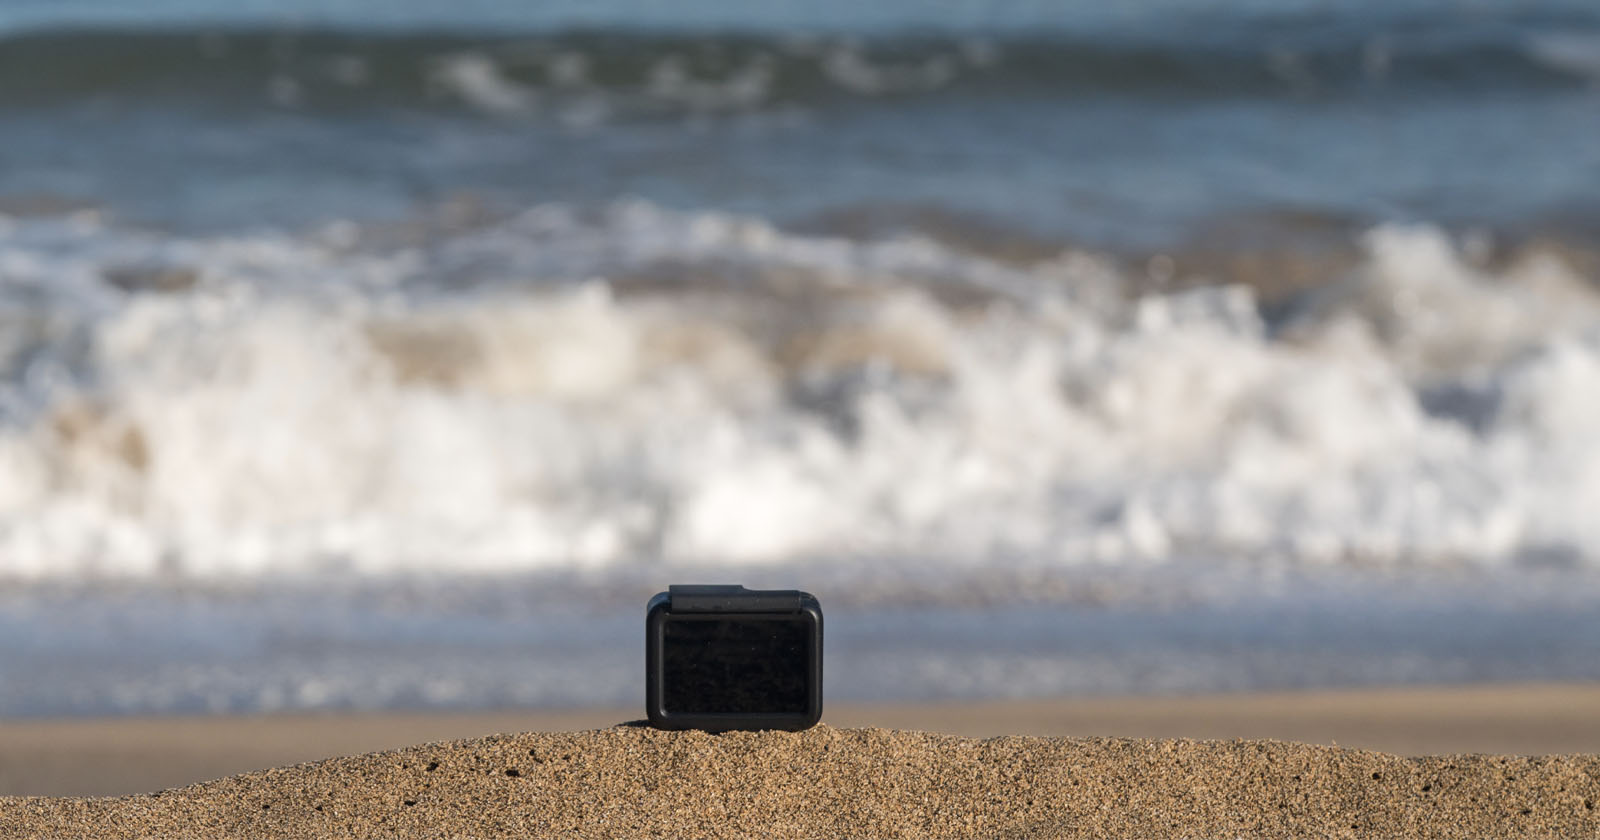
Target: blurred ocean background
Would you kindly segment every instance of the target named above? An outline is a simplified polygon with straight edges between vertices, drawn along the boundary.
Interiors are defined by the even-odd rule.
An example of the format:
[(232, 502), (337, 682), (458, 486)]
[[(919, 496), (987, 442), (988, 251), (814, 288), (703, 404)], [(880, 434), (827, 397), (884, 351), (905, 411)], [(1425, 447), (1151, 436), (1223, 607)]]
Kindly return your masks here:
[(912, 700), (1600, 678), (1600, 7), (1587, 0), (1274, 0), (650, 2), (11, 0), (0, 7), (0, 716), (636, 704), (642, 691), (642, 617), (648, 595), (676, 581), (808, 588), (827, 611), (829, 700)]

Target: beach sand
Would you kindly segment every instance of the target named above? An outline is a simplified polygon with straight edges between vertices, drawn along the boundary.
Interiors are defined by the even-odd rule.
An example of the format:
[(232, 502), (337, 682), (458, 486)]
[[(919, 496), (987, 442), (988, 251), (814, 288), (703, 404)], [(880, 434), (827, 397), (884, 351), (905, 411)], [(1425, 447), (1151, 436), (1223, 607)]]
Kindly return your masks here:
[[(1600, 756), (1575, 754), (1600, 752), (1600, 686), (1509, 686), (1187, 698), (1146, 698), (907, 706), (842, 706), (827, 713), (828, 725), (801, 733), (669, 733), (616, 724), (616, 712), (479, 715), (358, 715), (0, 723), (0, 792), (148, 791), (234, 762), (266, 767), (326, 755), (422, 742), (468, 732), (606, 728), (466, 738), (253, 772), (154, 794), (98, 799), (0, 798), (0, 837), (138, 836), (285, 837), (354, 836), (530, 837), (1224, 837), (1600, 837)], [(1560, 752), (1564, 756), (1465, 755), (1485, 748), (1526, 754)], [(916, 729), (998, 736), (984, 741)]]

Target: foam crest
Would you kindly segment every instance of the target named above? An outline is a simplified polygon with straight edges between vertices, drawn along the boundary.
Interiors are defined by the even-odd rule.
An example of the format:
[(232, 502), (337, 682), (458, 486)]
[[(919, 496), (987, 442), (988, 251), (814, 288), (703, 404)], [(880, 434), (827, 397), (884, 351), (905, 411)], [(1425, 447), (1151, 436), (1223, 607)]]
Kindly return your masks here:
[(92, 219), (12, 222), (0, 234), (0, 575), (36, 578), (501, 572), (674, 566), (911, 563), (934, 577), (978, 565), (1448, 565), (1587, 564), (1600, 554), (1600, 457), (1590, 419), (1600, 414), (1600, 328), (1587, 286), (1559, 263), (1529, 260), (1492, 273), (1428, 228), (1381, 228), (1367, 238), (1368, 257), (1346, 282), (1307, 299), (1287, 324), (1268, 328), (1248, 287), (1218, 286), (1124, 298), (1112, 263), (1077, 253), (1018, 268), (917, 238), (863, 241), (790, 235), (758, 219), (668, 211), (633, 202), (597, 214), (550, 206), (482, 227), (397, 246), (346, 227), (306, 235), (184, 239), (109, 227)]

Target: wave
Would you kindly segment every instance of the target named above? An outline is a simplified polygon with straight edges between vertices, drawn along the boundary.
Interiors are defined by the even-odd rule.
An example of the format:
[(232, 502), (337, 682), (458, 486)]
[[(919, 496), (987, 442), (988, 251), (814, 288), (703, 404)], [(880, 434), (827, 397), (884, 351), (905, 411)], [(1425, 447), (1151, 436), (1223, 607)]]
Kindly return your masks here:
[(1108, 260), (1075, 251), (1029, 265), (996, 262), (919, 238), (858, 240), (786, 234), (760, 219), (623, 204), (597, 214), (551, 205), (481, 226), (404, 241), (342, 223), (310, 234), (185, 238), (109, 226), (91, 216), (6, 222), (0, 229), (7, 276), (0, 304), (0, 575), (27, 579), (556, 570), (912, 563), (929, 576), (990, 566), (1194, 566), (1222, 562), (1399, 567), (1593, 565), (1599, 555), (1600, 451), (1592, 418), (1600, 411), (1600, 307), (1587, 281), (1557, 260), (1536, 256), (1490, 271), (1432, 228), (1378, 227), (1347, 279), (1309, 293), (1270, 326), (1247, 285), (1130, 295), (1132, 280)]
[(943, 95), (1036, 97), (1041, 96), (1276, 97), (1503, 89), (1579, 89), (1595, 80), (1594, 31), (1506, 25), (1492, 28), (1449, 26), (1249, 28), (1224, 38), (1088, 37), (1068, 34), (971, 36), (923, 35), (878, 36), (642, 33), (579, 31), (543, 36), (484, 36), (300, 30), (51, 31), (13, 34), (0, 41), (0, 103), (33, 104), (111, 97), (206, 102), (228, 107), (267, 103), (311, 108), (464, 107), (505, 115), (585, 108), (632, 115), (733, 110), (782, 105), (817, 106), (866, 98)]

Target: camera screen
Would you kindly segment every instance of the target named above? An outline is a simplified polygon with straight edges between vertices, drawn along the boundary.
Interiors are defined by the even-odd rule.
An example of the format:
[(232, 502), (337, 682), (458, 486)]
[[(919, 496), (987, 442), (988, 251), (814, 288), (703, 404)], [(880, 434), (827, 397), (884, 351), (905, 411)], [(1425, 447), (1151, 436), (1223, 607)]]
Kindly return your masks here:
[(677, 616), (663, 624), (663, 707), (670, 714), (706, 714), (805, 713), (808, 705), (808, 674), (811, 623), (805, 620), (745, 618), (690, 618)]

